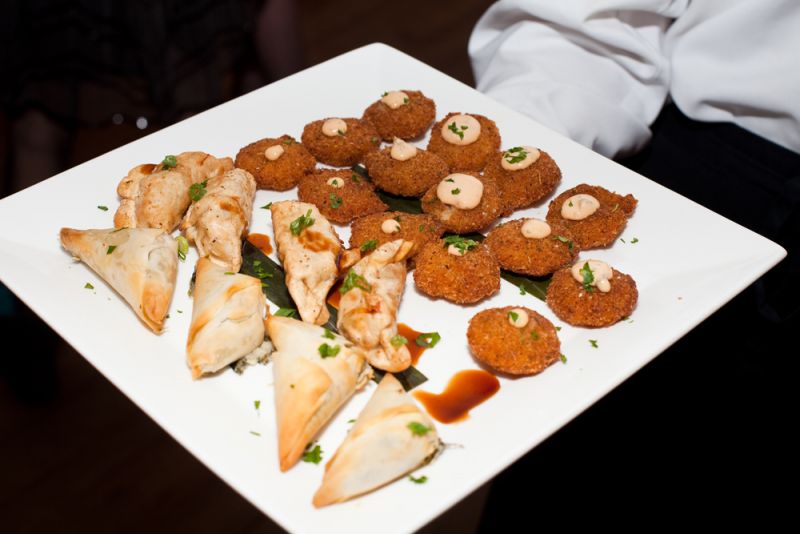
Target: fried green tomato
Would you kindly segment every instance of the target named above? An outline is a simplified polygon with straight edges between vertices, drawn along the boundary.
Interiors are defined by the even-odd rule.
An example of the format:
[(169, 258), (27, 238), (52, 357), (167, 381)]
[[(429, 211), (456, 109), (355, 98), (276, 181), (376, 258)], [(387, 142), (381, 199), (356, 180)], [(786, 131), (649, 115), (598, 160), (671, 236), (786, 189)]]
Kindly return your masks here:
[(252, 143), (240, 149), (235, 158), (235, 166), (249, 172), (255, 177), (258, 188), (281, 191), (287, 190), (295, 187), (301, 178), (315, 169), (316, 160), (304, 146), (288, 135), (284, 135), (279, 138), (266, 138)]
[[(423, 196), (421, 200), (421, 205), (423, 212), (434, 215), (447, 231), (461, 234), (480, 230), (490, 225), (501, 215), (503, 205), (499, 191), (494, 181), (476, 173), (457, 173), (474, 177), (483, 184), (483, 189), (479, 203), (472, 209), (461, 209), (452, 205), (444, 203), (439, 197), (439, 185), (454, 179), (449, 175), (432, 186)], [(454, 186), (450, 191), (462, 189)]]
[[(600, 187), (585, 184), (581, 184), (571, 189), (565, 191), (550, 202), (546, 218), (549, 223), (560, 223), (570, 230), (574, 237), (573, 241), (582, 249), (605, 247), (611, 245), (622, 232), (629, 218), (633, 214), (638, 201), (630, 194), (623, 196)], [(583, 206), (588, 206), (580, 201), (570, 200), (576, 195), (589, 195), (596, 200), (596, 211), (579, 220), (573, 220), (566, 218), (562, 215), (562, 210), (579, 210)]]
[(552, 194), (561, 179), (561, 171), (557, 164), (546, 152), (530, 147), (515, 147), (507, 151), (497, 153), (490, 158), (484, 171), (485, 175), (495, 180), (500, 191), (504, 206), (504, 214), (508, 215), (517, 209), (529, 207)]
[(630, 315), (635, 307), (638, 299), (638, 293), (635, 281), (628, 275), (612, 269), (613, 276), (610, 280), (610, 290), (606, 293), (592, 286), (590, 291), (573, 277), (570, 267), (554, 272), (547, 290), (546, 303), (560, 319), (572, 325), (590, 327), (603, 327), (611, 325)]
[(298, 198), (302, 201), (314, 204), (326, 218), (336, 223), (345, 224), (358, 217), (385, 211), (389, 207), (380, 200), (374, 190), (374, 185), (349, 170), (320, 169), (300, 179), (298, 187)]
[(472, 241), (464, 255), (451, 254), (448, 250), (450, 248), (444, 240), (425, 244), (415, 258), (414, 282), (418, 290), (432, 297), (441, 298), (459, 304), (472, 304), (492, 295), (500, 290), (500, 267), (486, 246)]
[(408, 197), (420, 197), (432, 186), (437, 183), (449, 173), (448, 165), (436, 154), (417, 148), (416, 155), (403, 161), (396, 159), (391, 155), (393, 147), (387, 147), (382, 150), (371, 152), (365, 155), (364, 160), (365, 167), (376, 186), (382, 190), (397, 195)]
[[(410, 256), (416, 255), (425, 244), (438, 241), (445, 229), (430, 215), (424, 214), (412, 214), (400, 212), (385, 212), (363, 216), (353, 221), (349, 243), (351, 248), (360, 248), (362, 253), (366, 253), (388, 242), (398, 239), (402, 239), (415, 243)], [(389, 232), (384, 231), (384, 224)]]
[(436, 107), (434, 101), (427, 97), (421, 91), (403, 90), (387, 92), (378, 100), (372, 104), (364, 111), (363, 118), (374, 125), (380, 137), (387, 141), (391, 141), (395, 137), (407, 140), (421, 137), (435, 120)]
[[(427, 149), (439, 155), (448, 165), (451, 172), (462, 171), (482, 171), (491, 157), (499, 151), (501, 142), (499, 130), (493, 121), (481, 115), (474, 114), (468, 115), (451, 112), (440, 121), (434, 124)], [(464, 117), (470, 117), (479, 123), (479, 136), (468, 144), (453, 144), (469, 141), (471, 132), (478, 132), (474, 125), (471, 130)], [(446, 138), (450, 139), (455, 142), (449, 142)]]
[(550, 233), (542, 238), (528, 230), (533, 225), (548, 225), (543, 221), (532, 219), (519, 219), (506, 222), (492, 229), (484, 242), (490, 250), (502, 268), (517, 273), (533, 276), (544, 276), (550, 274), (563, 267), (574, 262), (580, 250), (574, 243), (571, 232), (561, 224), (549, 224)]
[(301, 137), (302, 143), (319, 162), (336, 167), (348, 167), (361, 162), (365, 154), (378, 148), (381, 142), (376, 129), (371, 123), (355, 118), (329, 118), (311, 122), (305, 126)]
[(560, 344), (555, 327), (549, 320), (536, 312), (526, 308), (509, 306), (501, 308), (493, 308), (481, 311), (470, 320), (467, 332), (468, 343), (473, 354), (478, 361), (498, 371), (513, 375), (530, 375), (539, 373), (560, 358)]

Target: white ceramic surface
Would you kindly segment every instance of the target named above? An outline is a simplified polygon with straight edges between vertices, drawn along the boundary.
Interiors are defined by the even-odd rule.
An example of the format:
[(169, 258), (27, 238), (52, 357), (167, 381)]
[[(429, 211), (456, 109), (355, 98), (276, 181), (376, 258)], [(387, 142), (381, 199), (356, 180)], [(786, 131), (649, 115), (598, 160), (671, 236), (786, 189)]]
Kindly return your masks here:
[[(781, 259), (786, 252), (777, 245), (563, 137), (412, 58), (386, 46), (373, 43), (217, 107), (60, 174), (0, 202), (0, 279), (115, 385), (199, 459), (267, 515), (292, 532), (347, 531), (353, 534), (364, 532), (407, 532), (419, 528), (516, 460), (668, 347)], [(538, 376), (512, 380), (501, 378), (501, 390), (462, 423), (437, 426), (445, 442), (463, 446), (449, 448), (436, 461), (415, 474), (427, 474), (428, 482), (419, 485), (403, 479), (365, 497), (316, 511), (310, 500), (320, 481), (324, 467), (302, 462), (284, 475), (278, 471), (271, 367), (250, 368), (242, 377), (229, 370), (211, 378), (192, 382), (183, 352), (192, 309), (187, 290), (196, 256), (194, 249), (179, 267), (179, 281), (165, 332), (158, 337), (148, 331), (115, 292), (84, 265), (74, 262), (58, 245), (59, 228), (109, 228), (117, 205), (116, 184), (132, 166), (186, 150), (202, 150), (218, 156), (234, 156), (239, 148), (259, 138), (289, 133), (299, 139), (304, 123), (329, 116), (356, 117), (387, 89), (419, 89), (437, 102), (437, 119), (450, 111), (475, 112), (497, 121), (505, 148), (523, 144), (539, 146), (551, 154), (564, 172), (558, 192), (584, 182), (635, 195), (640, 204), (619, 241), (609, 248), (580, 255), (602, 259), (636, 279), (641, 297), (631, 320), (597, 330), (570, 327), (557, 320), (544, 303), (503, 281), (501, 293), (475, 306), (460, 307), (418, 294), (410, 277), (399, 318), (417, 330), (441, 332), (441, 343), (425, 353), (417, 367), (430, 378), (420, 389), (439, 393), (456, 371), (479, 367), (469, 354), (465, 334), (469, 317), (488, 307), (510, 305), (530, 306), (563, 327), (560, 336), (567, 364), (557, 363)], [(318, 438), (326, 459), (331, 456), (376, 385), (372, 383), (341, 410)], [(268, 212), (257, 208), (272, 200), (294, 198), (296, 194), (258, 191), (251, 231), (272, 234)], [(544, 216), (546, 204), (514, 214)], [(346, 243), (349, 231), (340, 227), (340, 235)]]

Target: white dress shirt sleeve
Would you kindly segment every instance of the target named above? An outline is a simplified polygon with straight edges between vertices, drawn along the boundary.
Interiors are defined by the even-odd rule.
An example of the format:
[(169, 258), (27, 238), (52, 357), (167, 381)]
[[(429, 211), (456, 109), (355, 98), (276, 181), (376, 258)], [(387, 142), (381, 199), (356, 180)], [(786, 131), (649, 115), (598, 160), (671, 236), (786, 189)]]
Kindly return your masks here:
[(686, 9), (689, 0), (501, 0), (492, 6), (478, 22), (469, 42), (469, 49), (479, 90), (551, 128), (609, 157), (631, 153), (641, 148), (650, 138), (649, 125), (655, 120), (667, 97), (670, 80), (670, 65), (664, 50), (665, 32), (673, 20)]

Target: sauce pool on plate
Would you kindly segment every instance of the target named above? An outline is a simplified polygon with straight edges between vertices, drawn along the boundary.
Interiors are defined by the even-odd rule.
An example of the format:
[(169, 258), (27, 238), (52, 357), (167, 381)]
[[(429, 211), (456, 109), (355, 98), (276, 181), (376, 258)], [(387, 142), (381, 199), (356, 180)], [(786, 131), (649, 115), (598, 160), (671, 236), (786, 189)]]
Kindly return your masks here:
[(270, 239), (268, 235), (257, 233), (250, 233), (247, 238), (248, 242), (260, 250), (266, 255), (269, 255), (273, 251)]
[(443, 392), (439, 394), (422, 391), (414, 391), (413, 396), (423, 404), (430, 415), (439, 422), (450, 423), (460, 421), (467, 418), (471, 409), (493, 396), (500, 389), (500, 383), (496, 376), (486, 371), (480, 370), (462, 370), (454, 375)]

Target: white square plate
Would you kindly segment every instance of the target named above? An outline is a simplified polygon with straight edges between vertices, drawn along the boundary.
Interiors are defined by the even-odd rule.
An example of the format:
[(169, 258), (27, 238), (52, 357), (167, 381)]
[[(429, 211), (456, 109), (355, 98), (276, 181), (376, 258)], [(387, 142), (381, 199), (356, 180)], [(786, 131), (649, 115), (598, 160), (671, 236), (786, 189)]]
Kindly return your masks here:
[[(0, 279), (92, 364), (169, 433), (237, 491), (290, 532), (348, 531), (352, 533), (412, 531), (424, 525), (534, 447), (664, 350), (784, 257), (783, 248), (559, 135), (424, 64), (385, 45), (373, 44), (346, 54), (210, 110), (60, 174), (0, 202)], [(271, 367), (258, 365), (239, 376), (229, 370), (207, 379), (192, 382), (183, 350), (193, 305), (187, 292), (196, 252), (179, 266), (178, 285), (165, 332), (158, 337), (147, 331), (122, 299), (83, 264), (74, 263), (58, 244), (59, 228), (111, 228), (118, 182), (132, 166), (188, 150), (202, 150), (217, 156), (234, 156), (239, 148), (255, 140), (288, 133), (298, 138), (306, 122), (330, 116), (358, 116), (387, 89), (419, 89), (437, 103), (437, 119), (451, 110), (478, 113), (496, 120), (505, 148), (523, 144), (539, 146), (552, 155), (564, 173), (558, 192), (585, 182), (635, 196), (640, 202), (622, 237), (611, 248), (581, 254), (606, 261), (636, 279), (641, 297), (631, 320), (598, 331), (571, 327), (557, 320), (544, 303), (504, 281), (500, 293), (476, 306), (461, 307), (420, 295), (409, 280), (399, 318), (416, 330), (441, 332), (441, 343), (424, 354), (417, 367), (430, 379), (420, 389), (439, 393), (456, 371), (479, 367), (469, 354), (465, 334), (469, 318), (486, 307), (513, 305), (530, 306), (563, 327), (560, 337), (567, 364), (557, 363), (538, 376), (513, 380), (502, 378), (499, 393), (473, 410), (466, 422), (437, 426), (444, 441), (463, 446), (448, 448), (436, 461), (418, 472), (429, 479), (420, 485), (402, 479), (367, 496), (317, 511), (310, 502), (322, 476), (324, 466), (302, 463), (284, 474), (278, 471)], [(331, 456), (376, 385), (371, 384), (344, 407), (318, 437), (326, 459)], [(257, 208), (272, 200), (294, 198), (295, 194), (258, 191), (251, 230), (272, 235), (268, 212)], [(546, 204), (514, 214), (544, 216)], [(340, 235), (346, 242), (350, 231), (341, 227)], [(588, 338), (599, 340), (595, 349)]]

